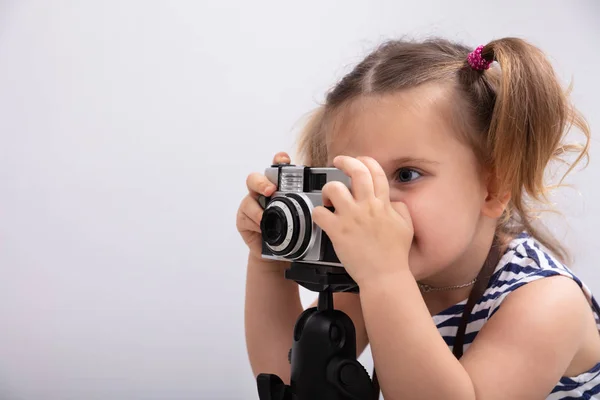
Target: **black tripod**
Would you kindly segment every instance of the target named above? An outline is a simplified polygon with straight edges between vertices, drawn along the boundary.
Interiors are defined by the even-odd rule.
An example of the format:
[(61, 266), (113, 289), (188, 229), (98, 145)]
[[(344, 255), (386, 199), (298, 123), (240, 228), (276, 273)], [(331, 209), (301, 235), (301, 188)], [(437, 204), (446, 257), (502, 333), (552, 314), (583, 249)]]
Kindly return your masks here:
[(288, 357), (291, 367), (291, 384), (286, 386), (276, 374), (259, 374), (257, 378), (258, 391), (260, 400), (376, 400), (379, 395), (379, 389), (371, 380), (366, 370), (356, 359), (356, 335), (354, 325), (350, 317), (341, 311), (333, 309), (333, 292), (358, 292), (358, 287), (349, 275), (341, 268), (313, 264), (292, 262), (290, 269), (286, 270), (285, 277), (295, 281), (309, 290), (319, 292), (318, 306), (306, 310), (298, 317), (293, 334), (293, 344)]

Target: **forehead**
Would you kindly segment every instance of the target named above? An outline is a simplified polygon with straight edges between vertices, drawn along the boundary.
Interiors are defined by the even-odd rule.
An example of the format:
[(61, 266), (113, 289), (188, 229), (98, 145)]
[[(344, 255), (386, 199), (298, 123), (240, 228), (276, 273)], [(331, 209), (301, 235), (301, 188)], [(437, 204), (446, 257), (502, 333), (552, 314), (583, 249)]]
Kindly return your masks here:
[(371, 156), (381, 163), (396, 158), (406, 156), (433, 159), (440, 161), (457, 151), (465, 151), (466, 147), (458, 140), (458, 136), (452, 127), (449, 103), (451, 91), (439, 85), (424, 86), (391, 94), (376, 96), (364, 96), (343, 107), (334, 118), (331, 127), (328, 131), (328, 163), (337, 155), (342, 154), (352, 156)]

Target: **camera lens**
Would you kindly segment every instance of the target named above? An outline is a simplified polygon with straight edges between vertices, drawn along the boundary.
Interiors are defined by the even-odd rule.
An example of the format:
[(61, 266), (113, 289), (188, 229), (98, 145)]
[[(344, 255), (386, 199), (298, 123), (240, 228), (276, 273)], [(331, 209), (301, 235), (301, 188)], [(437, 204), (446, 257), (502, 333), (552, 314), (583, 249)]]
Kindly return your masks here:
[(310, 212), (306, 200), (294, 193), (288, 193), (284, 196), (277, 196), (268, 204), (263, 213), (260, 225), (263, 241), (274, 255), (285, 257), (300, 257), (308, 247), (312, 232), (311, 228), (312, 224), (310, 216)]
[(262, 227), (261, 228), (264, 241), (270, 245), (275, 246), (282, 243), (286, 235), (287, 229), (287, 223), (285, 214), (280, 208), (270, 208), (265, 210), (261, 223)]

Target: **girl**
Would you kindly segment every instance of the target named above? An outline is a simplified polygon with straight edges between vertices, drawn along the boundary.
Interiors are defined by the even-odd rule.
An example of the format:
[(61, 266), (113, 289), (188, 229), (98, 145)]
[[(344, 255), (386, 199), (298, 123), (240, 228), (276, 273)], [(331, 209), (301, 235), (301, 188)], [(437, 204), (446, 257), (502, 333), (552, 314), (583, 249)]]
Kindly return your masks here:
[[(357, 350), (359, 355), (369, 342), (385, 399), (549, 399), (600, 398), (600, 317), (597, 303), (586, 286), (568, 268), (568, 252), (534, 222), (536, 202), (542, 204), (548, 189), (543, 180), (551, 161), (577, 149), (578, 154), (567, 173), (587, 154), (590, 133), (587, 124), (568, 101), (548, 60), (539, 49), (518, 38), (503, 38), (473, 50), (441, 39), (422, 42), (391, 41), (372, 52), (334, 87), (302, 132), (299, 151), (303, 165), (337, 167), (352, 178), (352, 191), (334, 181), (323, 186), (324, 205), (333, 205), (335, 212), (321, 206), (313, 210), (313, 220), (329, 235), (339, 259), (360, 288), (360, 295), (337, 293), (334, 304), (352, 318), (357, 330)], [(246, 334), (249, 357), (254, 373), (275, 373), (289, 382), (288, 352), (295, 320), (302, 311), (297, 284), (284, 278), (286, 263), (261, 259), (260, 222), (262, 211), (256, 200), (258, 194), (270, 195), (276, 188), (261, 174), (251, 174), (246, 181), (250, 193), (241, 203), (236, 224), (249, 249), (246, 302)], [(586, 136), (585, 146), (577, 147), (562, 143), (570, 125), (578, 127)], [(291, 162), (286, 153), (279, 153), (273, 162)]]

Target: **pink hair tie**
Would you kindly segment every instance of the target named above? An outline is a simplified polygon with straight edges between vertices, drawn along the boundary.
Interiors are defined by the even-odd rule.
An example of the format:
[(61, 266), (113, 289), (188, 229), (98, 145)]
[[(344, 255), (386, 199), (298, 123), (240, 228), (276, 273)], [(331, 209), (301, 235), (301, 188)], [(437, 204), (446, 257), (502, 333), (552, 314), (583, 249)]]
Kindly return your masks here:
[(483, 58), (481, 54), (484, 47), (483, 45), (479, 45), (473, 52), (469, 53), (467, 60), (469, 64), (473, 69), (481, 71), (483, 70), (487, 70), (492, 62), (487, 60)]

